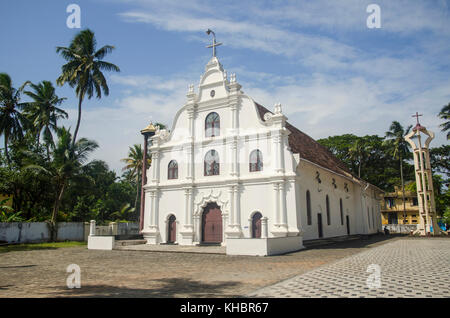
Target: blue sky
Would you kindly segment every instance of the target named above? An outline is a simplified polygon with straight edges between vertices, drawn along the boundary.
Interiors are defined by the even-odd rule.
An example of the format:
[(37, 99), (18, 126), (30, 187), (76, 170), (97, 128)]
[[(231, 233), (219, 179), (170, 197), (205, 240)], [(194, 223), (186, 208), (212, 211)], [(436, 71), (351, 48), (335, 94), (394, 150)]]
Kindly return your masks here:
[[(236, 74), (244, 92), (270, 109), (279, 101), (291, 123), (315, 139), (347, 133), (383, 135), (393, 120), (399, 120), (404, 126), (415, 123), (411, 115), (417, 111), (423, 114), (422, 123), (437, 134), (433, 146), (448, 143), (438, 126), (442, 122), (436, 115), (450, 100), (450, 1), (442, 0), (421, 1), (411, 0), (381, 1), (377, 0), (313, 1), (211, 1), (94, 0), (64, 1), (47, 0), (32, 1), (0, 1), (0, 72), (8, 72), (17, 87), (27, 80), (35, 82), (57, 79), (64, 61), (55, 52), (56, 46), (67, 46), (79, 30), (66, 27), (67, 6), (74, 2), (81, 7), (81, 27), (93, 29), (99, 46), (108, 44), (116, 46), (116, 50), (105, 59), (120, 66), (122, 72), (108, 75), (110, 95), (100, 100), (92, 99), (84, 103), (80, 135), (96, 140), (101, 145), (92, 158), (105, 160), (118, 173), (122, 165), (119, 160), (126, 157), (128, 146), (142, 141), (139, 132), (151, 120), (171, 125), (174, 114), (183, 105), (189, 83), (197, 84), (211, 53), (205, 46), (210, 40), (204, 30), (212, 28), (223, 45), (218, 50), (218, 56), (225, 69)], [(57, 89), (58, 96), (69, 98), (64, 106), (71, 117), (63, 125), (75, 127), (77, 102), (73, 90), (66, 86)], [(381, 9), (381, 29), (367, 29), (367, 5), (377, 3)]]

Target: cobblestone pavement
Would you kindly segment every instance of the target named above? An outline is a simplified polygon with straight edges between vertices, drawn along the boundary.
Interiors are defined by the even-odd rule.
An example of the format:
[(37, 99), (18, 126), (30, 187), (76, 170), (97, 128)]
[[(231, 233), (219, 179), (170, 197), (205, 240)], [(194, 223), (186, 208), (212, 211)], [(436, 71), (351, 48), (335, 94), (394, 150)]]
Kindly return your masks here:
[[(79, 247), (0, 253), (0, 297), (213, 297), (232, 297), (245, 295), (256, 289), (276, 283), (306, 272), (323, 265), (397, 239), (381, 235), (365, 240), (357, 240), (316, 247), (280, 256), (267, 257), (233, 256), (210, 254), (148, 252), (122, 250), (104, 251), (88, 250), (84, 247)], [(81, 269), (81, 289), (67, 289), (66, 282), (69, 275), (66, 270), (69, 264), (78, 264)]]
[[(450, 239), (418, 239), (408, 238), (395, 241), (363, 252), (320, 267), (301, 275), (261, 289), (246, 295), (250, 297), (279, 297), (284, 298), (293, 297), (297, 298), (310, 297), (366, 297), (370, 298), (379, 297), (419, 298), (426, 297), (450, 297)], [(379, 287), (376, 286), (375, 271), (367, 268), (372, 264), (379, 265), (380, 273)]]

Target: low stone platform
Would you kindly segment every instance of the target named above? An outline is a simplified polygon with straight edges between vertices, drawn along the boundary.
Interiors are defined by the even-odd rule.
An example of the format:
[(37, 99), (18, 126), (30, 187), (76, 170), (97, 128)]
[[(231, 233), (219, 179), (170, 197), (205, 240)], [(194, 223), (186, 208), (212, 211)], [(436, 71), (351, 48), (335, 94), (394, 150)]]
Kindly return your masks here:
[(158, 252), (181, 253), (186, 253), (209, 254), (226, 254), (226, 246), (184, 246), (167, 244), (157, 245), (140, 244), (138, 245), (133, 245), (115, 246), (114, 250), (140, 251), (147, 252)]

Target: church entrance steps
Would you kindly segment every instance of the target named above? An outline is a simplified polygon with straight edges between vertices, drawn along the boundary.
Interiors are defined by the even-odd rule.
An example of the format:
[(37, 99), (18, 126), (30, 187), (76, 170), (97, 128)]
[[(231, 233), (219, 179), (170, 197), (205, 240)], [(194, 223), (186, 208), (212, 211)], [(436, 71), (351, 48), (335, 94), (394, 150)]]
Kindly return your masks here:
[(138, 251), (147, 252), (156, 252), (179, 253), (185, 253), (208, 254), (217, 254), (226, 255), (226, 246), (183, 246), (171, 244), (152, 245), (146, 244), (140, 244), (138, 245), (128, 245), (120, 246), (116, 245), (114, 249), (117, 250)]

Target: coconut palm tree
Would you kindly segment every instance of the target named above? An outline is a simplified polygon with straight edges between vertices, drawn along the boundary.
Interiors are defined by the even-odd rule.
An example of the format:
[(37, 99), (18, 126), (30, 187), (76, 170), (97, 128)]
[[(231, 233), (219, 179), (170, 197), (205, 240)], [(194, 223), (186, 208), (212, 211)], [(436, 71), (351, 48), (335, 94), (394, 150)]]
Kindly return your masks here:
[(447, 105), (443, 106), (443, 107), (438, 115), (441, 119), (445, 120), (447, 121), (440, 125), (440, 128), (441, 126), (443, 132), (448, 131), (447, 134), (447, 139), (450, 139), (450, 103)]
[(366, 143), (359, 139), (354, 142), (354, 143), (349, 149), (349, 159), (356, 163), (358, 166), (358, 178), (361, 178), (361, 168), (364, 160), (368, 158), (370, 155), (370, 149)]
[(10, 159), (8, 151), (8, 141), (23, 138), (23, 124), (26, 120), (26, 119), (21, 112), (24, 106), (20, 101), (21, 94), (26, 85), (31, 82), (27, 81), (18, 89), (15, 89), (12, 85), (12, 81), (9, 75), (5, 73), (0, 73), (0, 135), (4, 134), (5, 153), (8, 163), (10, 163)]
[(70, 181), (82, 175), (82, 168), (88, 157), (91, 152), (98, 148), (98, 144), (94, 141), (82, 138), (73, 145), (71, 133), (64, 127), (57, 129), (58, 140), (54, 147), (52, 155), (52, 160), (47, 167), (36, 165), (29, 165), (25, 168), (40, 173), (44, 173), (50, 176), (55, 184), (56, 184), (57, 190), (50, 223), (51, 227), (51, 240), (56, 239), (56, 222), (59, 209), (64, 193)]
[(128, 202), (121, 207), (119, 211), (116, 211), (111, 214), (111, 216), (115, 218), (116, 221), (124, 220), (129, 220), (129, 218), (133, 213), (135, 210), (135, 208), (132, 208)]
[(119, 67), (111, 63), (103, 61), (103, 58), (113, 50), (115, 46), (106, 45), (96, 51), (97, 43), (94, 34), (91, 30), (87, 29), (78, 33), (71, 42), (69, 47), (57, 47), (56, 52), (60, 54), (67, 62), (62, 68), (62, 73), (57, 80), (57, 84), (63, 86), (66, 82), (73, 88), (75, 87), (76, 94), (78, 98), (78, 119), (72, 142), (75, 144), (80, 124), (81, 116), (82, 103), (86, 95), (89, 100), (95, 95), (99, 100), (103, 94), (109, 96), (109, 89), (106, 80), (102, 71), (111, 71), (120, 72)]
[[(129, 148), (128, 157), (120, 160), (127, 165), (121, 170), (128, 171), (128, 177), (131, 179), (135, 179), (136, 185), (136, 195), (135, 202), (134, 211), (137, 211), (137, 207), (139, 195), (140, 181), (141, 176), (142, 172), (143, 160), (143, 150), (140, 144), (136, 144)], [(147, 166), (151, 165), (151, 158), (147, 153)]]
[(52, 131), (56, 133), (57, 127), (57, 120), (63, 118), (68, 118), (68, 114), (63, 110), (57, 107), (62, 104), (62, 102), (67, 98), (59, 98), (55, 93), (55, 89), (50, 81), (43, 81), (38, 84), (29, 84), (34, 91), (34, 92), (27, 91), (23, 92), (28, 96), (32, 98), (33, 102), (27, 103), (24, 109), (24, 113), (27, 117), (33, 128), (35, 129), (37, 142), (39, 145), (39, 141), (42, 131), (47, 150), (47, 158), (50, 159), (50, 146), (54, 146)]
[(401, 124), (397, 121), (393, 121), (385, 135), (386, 137), (385, 145), (387, 145), (394, 159), (398, 159), (400, 163), (400, 171), (402, 191), (403, 209), (404, 218), (406, 218), (405, 193), (404, 181), (403, 176), (403, 161), (406, 157), (409, 152), (409, 147), (404, 137), (411, 131), (412, 125), (408, 126), (405, 130)]

